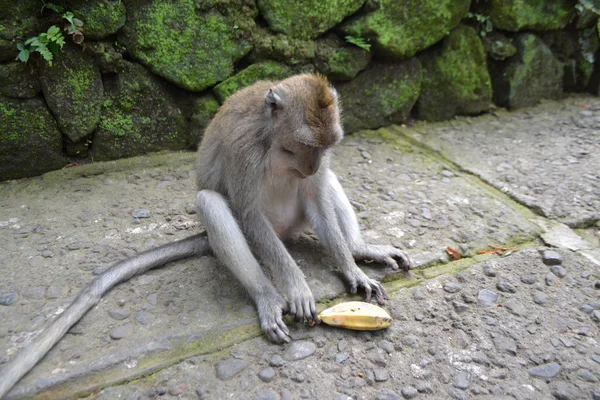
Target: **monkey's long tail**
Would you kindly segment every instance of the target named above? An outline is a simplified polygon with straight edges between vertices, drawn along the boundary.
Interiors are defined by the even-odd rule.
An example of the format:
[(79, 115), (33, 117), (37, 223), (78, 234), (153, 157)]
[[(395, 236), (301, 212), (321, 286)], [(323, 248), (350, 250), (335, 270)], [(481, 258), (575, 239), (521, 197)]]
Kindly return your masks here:
[(102, 296), (115, 285), (129, 279), (134, 276), (170, 262), (196, 255), (205, 254), (211, 250), (205, 232), (140, 253), (132, 258), (117, 263), (104, 272), (83, 288), (75, 299), (63, 313), (51, 323), (49, 327), (40, 333), (38, 337), (0, 370), (0, 399), (32, 368), (42, 359), (45, 355), (80, 318), (93, 306), (98, 303)]

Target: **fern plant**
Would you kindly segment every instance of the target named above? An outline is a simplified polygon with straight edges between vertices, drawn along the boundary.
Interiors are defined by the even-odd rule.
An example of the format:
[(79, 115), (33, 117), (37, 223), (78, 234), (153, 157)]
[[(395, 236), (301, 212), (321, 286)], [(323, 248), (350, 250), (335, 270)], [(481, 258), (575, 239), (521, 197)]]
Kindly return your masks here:
[(368, 39), (365, 39), (361, 37), (349, 36), (345, 36), (345, 38), (346, 42), (350, 43), (363, 49), (367, 51), (368, 52), (370, 52), (371, 45), (368, 43)]

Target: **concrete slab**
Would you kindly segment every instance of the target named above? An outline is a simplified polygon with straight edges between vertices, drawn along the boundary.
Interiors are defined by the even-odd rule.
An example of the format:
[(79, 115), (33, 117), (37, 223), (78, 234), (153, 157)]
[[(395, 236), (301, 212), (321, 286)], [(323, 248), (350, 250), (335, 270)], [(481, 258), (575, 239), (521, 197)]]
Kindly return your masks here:
[[(0, 296), (11, 296), (10, 305), (0, 306), (0, 362), (5, 362), (30, 342), (94, 275), (113, 263), (150, 247), (185, 237), (200, 229), (189, 212), (194, 193), (192, 172), (193, 154), (160, 155), (78, 167), (49, 174), (39, 178), (0, 184), (0, 231), (2, 275), (0, 282)], [(8, 399), (37, 396), (41, 398), (75, 397), (112, 384), (144, 375), (198, 354), (207, 354), (260, 335), (254, 309), (238, 283), (210, 256), (176, 263), (133, 279), (115, 288), (79, 322), (33, 371), (14, 388)], [(375, 133), (353, 136), (335, 151), (333, 166), (358, 213), (365, 238), (373, 242), (394, 244), (405, 248), (418, 260), (421, 268), (449, 261), (445, 248), (451, 246), (466, 257), (491, 244), (511, 246), (536, 236), (540, 229), (528, 221), (532, 214), (496, 191), (418, 148), (396, 138), (392, 144), (383, 143), (393, 136), (386, 129)], [(330, 267), (330, 262), (314, 237), (307, 234), (291, 245), (291, 253), (303, 269), (316, 298), (322, 301), (345, 293), (345, 285)], [(391, 271), (375, 265), (363, 266), (372, 277), (398, 279)], [(424, 277), (417, 272), (412, 283)], [(304, 329), (296, 324), (292, 331)]]
[(576, 96), (562, 101), (548, 101), (534, 108), (510, 112), (499, 110), (493, 114), (475, 118), (458, 118), (450, 123), (434, 124), (421, 123), (410, 129), (399, 128), (399, 131), (435, 150), (465, 170), (479, 177), (544, 216), (555, 219), (572, 227), (584, 227), (592, 225), (600, 219), (600, 98), (588, 96)]

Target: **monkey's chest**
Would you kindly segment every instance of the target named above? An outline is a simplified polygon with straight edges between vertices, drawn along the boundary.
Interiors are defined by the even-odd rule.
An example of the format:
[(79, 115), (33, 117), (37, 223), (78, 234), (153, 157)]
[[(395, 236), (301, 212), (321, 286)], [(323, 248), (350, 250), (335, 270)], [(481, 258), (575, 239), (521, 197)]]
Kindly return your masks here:
[(262, 193), (262, 200), (263, 212), (270, 222), (273, 228), (280, 238), (285, 238), (291, 236), (303, 225), (304, 217), (303, 207), (299, 195), (298, 187), (293, 185), (286, 188), (280, 186), (269, 188)]

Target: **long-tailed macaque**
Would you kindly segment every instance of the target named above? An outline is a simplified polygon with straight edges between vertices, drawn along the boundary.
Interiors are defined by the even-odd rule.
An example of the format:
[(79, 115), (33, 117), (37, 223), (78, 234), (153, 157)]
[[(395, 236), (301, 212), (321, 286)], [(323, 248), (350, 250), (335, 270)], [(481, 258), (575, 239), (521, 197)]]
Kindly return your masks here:
[[(356, 265), (355, 260), (373, 260), (395, 269), (410, 269), (413, 265), (407, 253), (390, 246), (365, 244), (361, 238), (358, 223), (350, 203), (336, 177), (328, 165), (331, 150), (343, 137), (337, 93), (322, 75), (302, 74), (277, 82), (261, 81), (241, 90), (227, 99), (206, 130), (197, 156), (197, 211), (206, 232), (141, 253), (131, 259), (117, 263), (85, 287), (69, 307), (26, 348), (0, 370), (0, 398), (51, 349), (54, 344), (113, 286), (145, 271), (175, 260), (211, 252), (239, 279), (256, 305), (261, 327), (270, 340), (280, 343), (290, 341), (289, 331), (282, 318), (287, 312), (297, 320), (317, 321), (314, 298), (299, 267), (281, 241), (307, 226), (314, 230), (348, 283), (351, 292), (365, 290), (367, 302), (374, 296), (381, 304), (388, 296), (381, 284), (365, 275)], [(276, 289), (259, 265), (267, 266), (281, 291)]]

